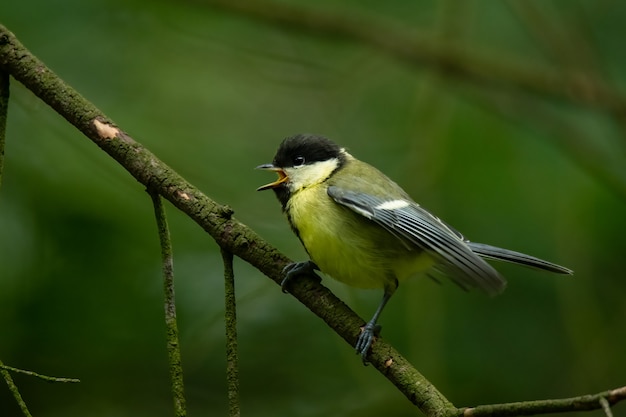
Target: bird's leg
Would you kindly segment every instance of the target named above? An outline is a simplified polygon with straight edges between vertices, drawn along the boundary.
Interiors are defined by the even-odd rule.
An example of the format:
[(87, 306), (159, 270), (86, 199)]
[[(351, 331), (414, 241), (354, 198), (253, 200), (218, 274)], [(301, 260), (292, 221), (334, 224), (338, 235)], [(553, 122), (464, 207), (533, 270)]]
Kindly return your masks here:
[(287, 288), (288, 283), (297, 275), (308, 275), (316, 277), (315, 270), (319, 270), (319, 267), (313, 262), (309, 260), (309, 261), (291, 263), (284, 267), (283, 272), (285, 275), (281, 283), (281, 288), (284, 293), (288, 293)]
[(380, 333), (382, 326), (377, 324), (378, 319), (388, 301), (391, 297), (397, 287), (397, 283), (393, 289), (386, 288), (382, 299), (378, 307), (370, 321), (365, 324), (361, 329), (361, 332), (357, 339), (356, 346), (355, 344), (356, 353), (362, 357), (363, 364), (367, 366), (368, 362), (366, 357), (370, 347), (376, 338)]

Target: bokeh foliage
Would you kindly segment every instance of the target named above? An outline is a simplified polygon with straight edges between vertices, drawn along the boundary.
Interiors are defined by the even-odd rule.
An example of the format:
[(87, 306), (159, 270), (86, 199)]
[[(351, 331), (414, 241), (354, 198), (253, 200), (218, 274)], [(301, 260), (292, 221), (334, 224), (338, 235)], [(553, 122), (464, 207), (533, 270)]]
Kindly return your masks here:
[[(26, 0), (0, 4), (0, 19), (37, 56), (144, 145), (215, 200), (232, 206), (236, 216), (296, 260), (306, 257), (271, 195), (253, 192), (269, 178), (251, 168), (269, 160), (282, 137), (299, 132), (324, 133), (392, 176), (419, 202), (473, 239), (524, 251), (572, 267), (575, 277), (558, 277), (504, 265), (498, 267), (510, 281), (506, 293), (493, 299), (418, 278), (401, 287), (382, 317), (384, 335), (457, 406), (593, 393), (624, 384), (626, 333), (622, 325), (626, 314), (623, 245), (626, 187), (619, 188), (626, 169), (625, 132), (614, 119), (599, 109), (444, 77), (427, 69), (401, 63), (378, 51), (348, 40), (285, 29), (216, 9), (202, 2), (67, 0), (52, 2)], [(34, 415), (161, 416), (172, 415), (165, 347), (158, 243), (149, 195), (119, 166), (19, 84), (12, 83), (3, 185), (0, 194), (0, 357), (8, 365), (82, 379), (79, 385), (52, 385), (18, 375), (14, 377)], [(414, 412), (412, 405), (371, 369), (363, 367), (348, 345), (257, 271), (236, 261), (239, 314), (242, 413), (258, 416), (295, 415), (403, 415)], [(600, 76), (617, 87), (625, 83), (626, 57), (622, 51), (626, 5), (609, 1), (495, 2), (479, 1), (397, 2), (316, 2), (315, 9), (372, 17), (414, 29), (427, 38), (462, 41), (469, 51), (589, 76)], [(196, 225), (169, 206), (175, 257), (179, 324), (190, 414), (226, 413), (222, 272), (219, 249)], [(349, 289), (327, 279), (327, 283), (361, 315), (369, 317), (380, 294)], [(6, 390), (0, 388), (0, 415), (15, 416), (19, 411)], [(597, 171), (596, 166), (615, 167), (612, 177)], [(307, 2), (284, 2), (311, 8)]]

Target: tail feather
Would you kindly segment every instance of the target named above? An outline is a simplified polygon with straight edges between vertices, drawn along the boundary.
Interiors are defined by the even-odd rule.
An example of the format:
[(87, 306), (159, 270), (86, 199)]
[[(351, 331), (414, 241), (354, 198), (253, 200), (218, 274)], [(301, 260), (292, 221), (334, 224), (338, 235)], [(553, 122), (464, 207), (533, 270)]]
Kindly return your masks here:
[(538, 258), (525, 254), (481, 243), (466, 242), (473, 252), (482, 257), (488, 259), (508, 262), (555, 273), (572, 275), (573, 271), (567, 268)]

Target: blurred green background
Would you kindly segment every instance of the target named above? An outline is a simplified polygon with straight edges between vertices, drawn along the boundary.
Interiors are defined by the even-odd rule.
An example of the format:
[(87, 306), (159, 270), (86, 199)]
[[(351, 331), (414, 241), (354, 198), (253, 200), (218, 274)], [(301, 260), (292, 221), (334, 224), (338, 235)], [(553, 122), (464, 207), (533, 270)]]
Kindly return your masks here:
[[(288, 135), (305, 131), (327, 135), (399, 182), (419, 202), (474, 240), (527, 252), (575, 269), (575, 277), (554, 276), (508, 265), (497, 265), (510, 282), (504, 295), (490, 299), (478, 293), (465, 294), (449, 282), (440, 285), (418, 278), (403, 285), (382, 315), (383, 335), (457, 406), (571, 396), (601, 391), (626, 384), (625, 328), (626, 128), (601, 109), (455, 78), (451, 80), (426, 67), (406, 65), (377, 49), (336, 37), (289, 29), (214, 8), (204, 1), (24, 0), (0, 4), (0, 20), (38, 57), (142, 144), (215, 200), (233, 207), (236, 216), (293, 259), (305, 259), (304, 251), (288, 226), (273, 195), (253, 191), (271, 177), (252, 168), (270, 161), (279, 142)], [(171, 416), (158, 241), (149, 196), (124, 170), (20, 84), (12, 82), (3, 183), (0, 192), (0, 357), (6, 364), (51, 375), (81, 378), (80, 385), (51, 384), (17, 374), (13, 376), (34, 416)], [(413, 416), (415, 408), (371, 367), (363, 367), (354, 351), (312, 314), (255, 269), (236, 259), (241, 367), (241, 408), (244, 416)], [(285, 4), (357, 18), (380, 19), (392, 27), (410, 28), (431, 42), (461, 41), (464, 53), (491, 55), (495, 64), (514, 62), (602, 80), (615, 87), (625, 84), (626, 3), (611, 1), (386, 1), (305, 2), (284, 0)], [(199, 227), (168, 204), (175, 256), (178, 312), (189, 415), (226, 415), (222, 269), (218, 247)], [(324, 282), (362, 316), (369, 319), (381, 294), (350, 289), (325, 278)], [(4, 385), (0, 382), (0, 417), (21, 415)], [(621, 404), (614, 415), (625, 415)]]

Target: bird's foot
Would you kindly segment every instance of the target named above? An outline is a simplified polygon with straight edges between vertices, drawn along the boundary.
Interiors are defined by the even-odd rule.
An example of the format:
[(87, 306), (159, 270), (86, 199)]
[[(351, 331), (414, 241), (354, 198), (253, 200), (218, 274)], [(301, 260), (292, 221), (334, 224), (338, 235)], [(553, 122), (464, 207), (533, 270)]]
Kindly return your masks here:
[(355, 346), (356, 352), (358, 354), (362, 357), (363, 364), (367, 366), (369, 362), (366, 357), (369, 350), (371, 346), (375, 340), (379, 335), (382, 327), (374, 322), (369, 322), (362, 327), (361, 328), (361, 332), (357, 339), (357, 342)]
[(295, 276), (300, 275), (307, 275), (319, 278), (314, 271), (320, 269), (314, 262), (310, 261), (305, 261), (303, 262), (297, 262), (289, 264), (282, 270), (285, 275), (281, 283), (281, 288), (283, 293), (288, 293), (287, 287), (289, 283)]

